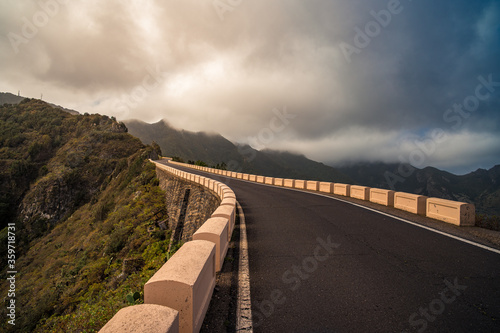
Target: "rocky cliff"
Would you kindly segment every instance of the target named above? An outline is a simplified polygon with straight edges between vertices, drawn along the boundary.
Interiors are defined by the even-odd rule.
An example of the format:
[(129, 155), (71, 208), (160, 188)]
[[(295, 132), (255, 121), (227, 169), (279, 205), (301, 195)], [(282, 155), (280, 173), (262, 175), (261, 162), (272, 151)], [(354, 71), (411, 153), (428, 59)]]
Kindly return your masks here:
[[(4, 320), (0, 322), (0, 332), (52, 332), (97, 331), (122, 307), (129, 305), (127, 294), (142, 290), (144, 284), (178, 248), (178, 244), (170, 244), (171, 230), (159, 227), (166, 208), (166, 193), (159, 188), (154, 165), (146, 160), (155, 159), (161, 154), (155, 147), (146, 146), (128, 133), (126, 127), (112, 118), (99, 115), (72, 115), (38, 100), (24, 100), (17, 104), (0, 105), (0, 211), (2, 227), (0, 233), (0, 293), (6, 302), (15, 301), (16, 307), (15, 327)], [(15, 247), (15, 262), (10, 270), (17, 270), (15, 296), (8, 296), (7, 269), (7, 240), (12, 240)], [(7, 232), (7, 222), (15, 225), (15, 238)], [(7, 318), (7, 308), (2, 306), (0, 313), (1, 318)], [(133, 302), (143, 302), (141, 297)]]

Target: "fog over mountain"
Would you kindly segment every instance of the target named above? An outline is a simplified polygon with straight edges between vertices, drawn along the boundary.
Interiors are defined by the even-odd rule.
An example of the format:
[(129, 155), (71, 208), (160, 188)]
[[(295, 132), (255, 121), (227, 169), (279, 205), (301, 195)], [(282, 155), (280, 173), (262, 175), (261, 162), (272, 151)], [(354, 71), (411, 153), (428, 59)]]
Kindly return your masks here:
[(187, 131), (175, 129), (165, 120), (152, 124), (148, 124), (141, 121), (133, 120), (125, 122), (130, 134), (139, 137), (145, 144), (158, 143), (164, 155), (179, 157), (188, 162), (202, 161), (211, 166), (226, 164), (228, 170), (275, 177), (341, 182), (393, 190), (458, 201), (475, 203), (477, 214), (500, 215), (500, 164), (488, 170), (480, 169), (462, 176), (456, 175), (433, 167), (415, 168), (408, 164), (396, 163), (369, 162), (348, 164), (335, 168), (309, 159), (304, 156), (288, 152), (265, 149), (258, 151), (248, 146), (236, 145), (219, 134)]
[[(138, 119), (151, 123), (167, 118), (175, 128), (220, 133), (231, 141), (271, 149), (290, 150), (325, 163), (363, 162), (410, 163), (419, 168), (430, 166), (462, 174), (481, 168), (488, 169), (500, 162), (500, 61), (500, 3), (495, 0), (469, 1), (462, 0), (424, 1), (395, 0), (325, 1), (276, 0), (234, 1), (136, 1), (77, 1), (46, 0), (42, 1), (1, 1), (0, 9), (0, 90), (38, 98), (43, 94), (44, 99), (80, 112), (108, 114), (121, 120)], [(277, 113), (290, 115), (286, 124), (276, 122)]]

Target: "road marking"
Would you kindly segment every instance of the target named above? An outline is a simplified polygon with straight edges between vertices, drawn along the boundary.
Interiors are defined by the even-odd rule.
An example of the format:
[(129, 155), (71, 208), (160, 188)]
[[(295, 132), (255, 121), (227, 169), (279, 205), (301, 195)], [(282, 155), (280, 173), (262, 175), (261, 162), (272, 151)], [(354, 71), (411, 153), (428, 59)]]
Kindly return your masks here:
[(237, 205), (239, 216), (240, 231), (239, 258), (238, 287), (237, 314), (236, 332), (248, 332), (253, 333), (252, 317), (250, 289), (248, 247), (245, 218), (243, 210), (238, 201)]
[(413, 222), (400, 217), (395, 216), (369, 207), (363, 206), (363, 205), (338, 198), (319, 193), (311, 192), (298, 189), (291, 188), (259, 183), (243, 180), (243, 181), (254, 184), (283, 189), (306, 193), (332, 199), (346, 203), (368, 210), (372, 211), (379, 214), (387, 216), (391, 218), (396, 219), (411, 225), (419, 227), (448, 237), (492, 252), (500, 255), (500, 250), (472, 241), (453, 235), (447, 233), (436, 229)]
[(482, 244), (471, 241), (457, 236), (453, 235), (447, 233), (430, 227), (413, 222), (400, 217), (395, 216), (384, 212), (379, 211), (375, 209), (368, 207), (362, 205), (337, 198), (321, 194), (308, 192), (302, 190), (301, 192), (313, 194), (351, 204), (389, 217), (395, 219), (399, 220), (406, 223), (437, 233), (459, 241), (490, 251), (495, 253), (500, 254), (500, 250), (495, 249)]

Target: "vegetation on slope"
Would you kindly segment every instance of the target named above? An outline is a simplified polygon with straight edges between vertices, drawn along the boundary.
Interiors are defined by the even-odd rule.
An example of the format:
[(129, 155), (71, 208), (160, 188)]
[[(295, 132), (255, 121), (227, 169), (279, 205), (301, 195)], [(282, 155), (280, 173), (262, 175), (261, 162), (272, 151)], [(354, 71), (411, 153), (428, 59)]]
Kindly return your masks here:
[[(105, 116), (95, 115), (75, 116), (51, 107), (45, 103), (37, 100), (26, 100), (17, 105), (0, 106), (0, 152), (2, 196), (2, 222), (16, 222), (16, 325), (12, 326), (4, 319), (0, 325), (0, 331), (33, 332), (96, 332), (122, 307), (142, 302), (143, 285), (180, 245), (176, 243), (168, 254), (170, 231), (158, 229), (157, 222), (166, 218), (165, 193), (159, 188), (154, 165), (147, 160), (158, 155), (158, 148), (146, 146), (127, 133), (124, 126)], [(5, 297), (8, 289), (5, 267), (7, 232), (5, 227), (0, 233), (2, 269), (0, 290)], [(7, 319), (6, 306), (2, 306), (0, 316)]]

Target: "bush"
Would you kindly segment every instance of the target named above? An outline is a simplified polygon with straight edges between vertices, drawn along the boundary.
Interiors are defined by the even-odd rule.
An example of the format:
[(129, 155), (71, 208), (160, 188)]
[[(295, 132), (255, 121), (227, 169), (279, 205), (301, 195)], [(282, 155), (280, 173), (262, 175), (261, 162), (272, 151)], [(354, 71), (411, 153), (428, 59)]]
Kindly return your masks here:
[(156, 267), (166, 262), (168, 251), (169, 244), (169, 240), (162, 241), (157, 241), (148, 246), (143, 253), (142, 256), (145, 262), (145, 267)]
[(8, 138), (5, 142), (5, 146), (7, 146), (13, 148), (17, 147), (21, 145), (27, 139), (25, 135), (22, 134), (18, 134), (10, 138)]
[(125, 245), (127, 241), (129, 231), (125, 228), (121, 228), (115, 229), (111, 234), (110, 238), (105, 251), (108, 254), (116, 253), (120, 251)]

